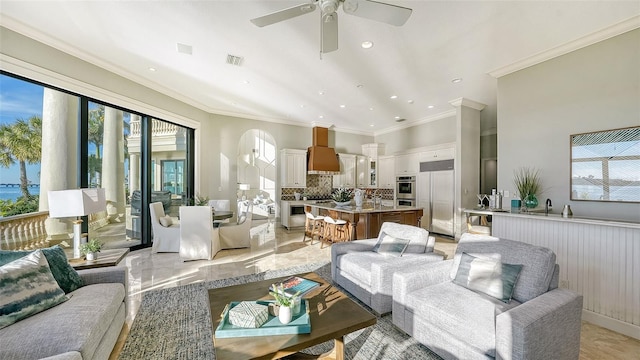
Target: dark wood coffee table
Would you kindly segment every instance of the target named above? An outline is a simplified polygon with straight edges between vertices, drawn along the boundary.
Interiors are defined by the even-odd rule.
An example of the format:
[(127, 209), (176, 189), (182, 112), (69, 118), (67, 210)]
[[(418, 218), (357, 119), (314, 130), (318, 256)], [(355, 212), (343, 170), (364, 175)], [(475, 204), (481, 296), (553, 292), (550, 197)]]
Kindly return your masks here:
[(273, 299), (268, 294), (268, 289), (271, 284), (279, 282), (288, 277), (279, 278), (209, 290), (209, 298), (214, 335), (213, 339), (217, 360), (236, 359), (275, 359), (294, 354), (303, 349), (331, 340), (335, 341), (334, 355), (336, 359), (342, 360), (344, 356), (344, 346), (343, 339), (344, 335), (375, 324), (377, 318), (327, 282), (315, 273), (308, 273), (298, 275), (322, 283), (319, 287), (311, 291), (303, 297), (309, 301), (311, 324), (311, 334), (303, 334), (228, 338), (215, 339), (215, 330), (220, 322), (222, 313), (226, 305), (232, 301)]

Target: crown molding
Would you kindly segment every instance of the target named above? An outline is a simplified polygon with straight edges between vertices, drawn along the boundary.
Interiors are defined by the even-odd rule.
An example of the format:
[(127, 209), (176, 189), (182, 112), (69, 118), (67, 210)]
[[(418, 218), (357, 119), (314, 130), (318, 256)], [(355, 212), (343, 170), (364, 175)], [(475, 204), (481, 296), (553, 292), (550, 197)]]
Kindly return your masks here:
[(460, 98), (449, 101), (449, 102), (452, 106), (457, 107), (463, 106), (472, 108), (479, 111), (483, 110), (486, 106), (485, 104), (468, 99), (464, 98)]
[(445, 118), (451, 117), (456, 115), (456, 111), (457, 110), (453, 109), (418, 120), (386, 128), (387, 129), (380, 130), (373, 133), (373, 136), (377, 136), (396, 131), (420, 125), (427, 123)]
[(636, 29), (640, 27), (640, 15), (636, 15), (628, 19), (613, 25), (607, 27), (572, 41), (552, 48), (520, 60), (516, 62), (488, 72), (489, 75), (495, 78), (501, 77), (546, 61), (594, 44)]

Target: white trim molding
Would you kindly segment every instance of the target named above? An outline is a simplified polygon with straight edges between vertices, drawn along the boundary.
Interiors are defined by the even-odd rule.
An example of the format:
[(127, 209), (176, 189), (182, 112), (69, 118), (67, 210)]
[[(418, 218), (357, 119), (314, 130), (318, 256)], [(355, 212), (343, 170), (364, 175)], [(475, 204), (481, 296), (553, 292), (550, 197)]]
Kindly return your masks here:
[(622, 34), (635, 29), (640, 28), (640, 15), (636, 15), (628, 19), (572, 41), (552, 48), (520, 60), (516, 62), (488, 72), (489, 75), (495, 78), (501, 77), (546, 61), (566, 54)]

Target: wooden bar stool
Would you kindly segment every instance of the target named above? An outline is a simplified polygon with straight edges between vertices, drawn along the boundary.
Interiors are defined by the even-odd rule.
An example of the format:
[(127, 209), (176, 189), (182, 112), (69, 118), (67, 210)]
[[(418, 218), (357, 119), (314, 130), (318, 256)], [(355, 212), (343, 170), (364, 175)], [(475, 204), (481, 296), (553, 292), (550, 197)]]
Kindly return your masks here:
[(310, 213), (305, 211), (306, 218), (305, 223), (305, 229), (303, 239), (303, 244), (306, 240), (307, 236), (311, 237), (310, 238), (310, 244), (313, 244), (313, 240), (314, 236), (318, 236), (318, 240), (322, 242), (322, 238), (324, 229), (324, 216), (315, 216)]
[(328, 216), (324, 218), (324, 235), (322, 243), (320, 248), (323, 248), (325, 242), (333, 243), (347, 240), (348, 230), (348, 226), (347, 221), (340, 219), (335, 220)]

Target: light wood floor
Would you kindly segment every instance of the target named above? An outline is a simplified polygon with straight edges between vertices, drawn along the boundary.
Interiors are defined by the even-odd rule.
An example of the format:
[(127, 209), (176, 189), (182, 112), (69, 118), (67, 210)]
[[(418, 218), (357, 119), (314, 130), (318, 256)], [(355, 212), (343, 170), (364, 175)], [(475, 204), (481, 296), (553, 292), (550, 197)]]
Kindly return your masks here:
[[(288, 231), (278, 224), (274, 225), (255, 221), (252, 230), (252, 241), (250, 249), (223, 250), (211, 261), (198, 261), (182, 262), (176, 254), (151, 254), (149, 249), (132, 252), (120, 264), (129, 268), (128, 310), (127, 319), (110, 359), (117, 359), (139, 306), (144, 292), (155, 289), (177, 286), (195, 282), (213, 280), (260, 272), (271, 269), (287, 268), (299, 264), (330, 260), (330, 246), (320, 250), (320, 245), (316, 240), (313, 244), (301, 242), (303, 235), (301, 229)], [(583, 321), (581, 335), (580, 359), (585, 360), (618, 359), (640, 360), (640, 341)], [(435, 251), (449, 257), (453, 256), (456, 246), (454, 241), (444, 238), (437, 238)]]

